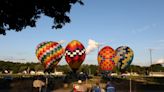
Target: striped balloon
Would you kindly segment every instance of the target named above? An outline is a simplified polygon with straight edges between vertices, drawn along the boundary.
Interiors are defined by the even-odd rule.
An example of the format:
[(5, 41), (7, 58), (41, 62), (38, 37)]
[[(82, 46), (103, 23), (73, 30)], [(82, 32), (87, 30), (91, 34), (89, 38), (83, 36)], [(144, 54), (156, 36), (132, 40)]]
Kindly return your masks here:
[(132, 50), (132, 49), (127, 46), (121, 46), (117, 48), (116, 51), (116, 55), (118, 58), (117, 68), (120, 70), (126, 69), (131, 63), (133, 59), (134, 55), (133, 51)]
[(75, 72), (79, 69), (80, 65), (82, 64), (84, 60), (86, 55), (84, 46), (78, 41), (76, 40), (71, 41), (66, 47), (65, 50), (65, 58), (71, 69)]
[(51, 41), (45, 41), (47, 42), (43, 42), (38, 45), (36, 49), (36, 55), (39, 61), (44, 65), (45, 69), (46, 69), (50, 67), (55, 67), (59, 62), (64, 54), (64, 48), (62, 48), (62, 47), (59, 43)]

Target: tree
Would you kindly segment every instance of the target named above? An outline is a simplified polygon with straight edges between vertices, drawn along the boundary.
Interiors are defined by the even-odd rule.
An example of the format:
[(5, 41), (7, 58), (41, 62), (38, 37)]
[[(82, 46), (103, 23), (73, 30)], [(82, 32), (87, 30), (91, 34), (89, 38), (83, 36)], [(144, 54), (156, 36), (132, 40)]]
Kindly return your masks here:
[(33, 27), (37, 26), (36, 25), (36, 21), (40, 18), (41, 14), (42, 14), (49, 17), (53, 18), (54, 22), (54, 25), (51, 27), (54, 28), (63, 28), (61, 27), (65, 25), (65, 23), (70, 23), (70, 19), (68, 15), (67, 15), (70, 11), (72, 5), (76, 3), (81, 3), (79, 4), (83, 5), (83, 2), (80, 0), (1, 0), (0, 3), (0, 34), (1, 34), (5, 35), (7, 30), (13, 30), (20, 31), (28, 26)]
[(35, 68), (34, 66), (35, 71), (45, 70), (44, 69), (44, 68), (42, 64), (37, 64), (39, 65), (35, 65)]
[(163, 67), (162, 64), (152, 64), (150, 67), (152, 71), (157, 72), (163, 71)]
[(89, 67), (91, 70), (91, 74), (97, 75), (98, 71), (98, 66), (96, 65), (90, 65)]
[(19, 68), (19, 72), (23, 72), (23, 71), (27, 70), (27, 66), (20, 66)]
[(142, 71), (140, 66), (136, 65), (130, 65), (127, 69), (128, 72), (131, 72), (131, 69), (133, 73), (134, 72), (140, 73), (138, 72)]
[(55, 67), (57, 71), (62, 71), (66, 74), (70, 72), (71, 70), (69, 66), (67, 65), (58, 65)]

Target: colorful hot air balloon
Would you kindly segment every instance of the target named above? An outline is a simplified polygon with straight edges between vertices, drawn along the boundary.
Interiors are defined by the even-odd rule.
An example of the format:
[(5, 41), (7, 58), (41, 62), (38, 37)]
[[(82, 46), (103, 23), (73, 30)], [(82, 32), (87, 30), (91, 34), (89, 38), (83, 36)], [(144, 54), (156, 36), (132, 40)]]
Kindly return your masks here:
[(114, 49), (113, 50), (110, 46), (106, 46), (104, 47), (100, 50), (98, 54), (98, 58), (96, 59), (98, 59), (98, 63), (100, 67), (101, 70), (104, 71), (111, 71), (115, 66), (115, 60), (114, 62), (115, 58), (115, 54), (116, 56)]
[(65, 51), (65, 58), (71, 69), (75, 72), (78, 70), (80, 66), (83, 62), (85, 58), (86, 54), (85, 51), (86, 53), (85, 47), (79, 42), (80, 41), (74, 40), (72, 41), (66, 46)]
[(118, 58), (117, 68), (120, 70), (123, 70), (127, 68), (131, 63), (133, 59), (134, 55), (133, 50), (132, 52), (132, 48), (131, 50), (128, 46), (121, 46), (117, 48), (116, 51), (116, 55)]
[(47, 42), (43, 42), (38, 45), (36, 49), (36, 55), (39, 61), (44, 65), (45, 69), (48, 69), (50, 67), (55, 67), (59, 62), (64, 54), (64, 48), (62, 48), (62, 47), (59, 43), (51, 41), (45, 41)]

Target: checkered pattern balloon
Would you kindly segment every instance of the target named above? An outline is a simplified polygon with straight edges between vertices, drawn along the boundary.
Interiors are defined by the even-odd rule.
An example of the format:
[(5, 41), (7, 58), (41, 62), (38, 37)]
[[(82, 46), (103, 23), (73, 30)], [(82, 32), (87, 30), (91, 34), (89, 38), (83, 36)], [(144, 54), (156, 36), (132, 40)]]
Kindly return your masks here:
[(131, 51), (133, 50), (126, 46), (121, 46), (116, 49), (116, 54), (118, 58), (118, 61), (117, 66), (119, 70), (122, 70), (127, 68), (131, 63), (133, 59), (134, 55), (133, 51)]
[(104, 47), (100, 50), (98, 54), (98, 58), (96, 59), (98, 59), (98, 63), (100, 67), (101, 70), (106, 71), (111, 71), (115, 66), (115, 62), (114, 64), (115, 60), (114, 62), (115, 58), (115, 54), (116, 56), (114, 49), (113, 50), (110, 46), (106, 46)]
[(64, 54), (64, 48), (62, 48), (62, 46), (56, 42), (48, 41), (44, 42), (43, 42), (38, 45), (36, 49), (36, 55), (39, 61), (41, 61), (41, 62), (44, 66), (46, 69), (52, 66), (53, 67), (55, 67), (61, 59)]
[(72, 41), (66, 46), (65, 51), (65, 58), (70, 67), (73, 71), (77, 71), (78, 70), (80, 66), (83, 62), (85, 58), (86, 54), (85, 52), (86, 52), (84, 47), (79, 41), (75, 40)]

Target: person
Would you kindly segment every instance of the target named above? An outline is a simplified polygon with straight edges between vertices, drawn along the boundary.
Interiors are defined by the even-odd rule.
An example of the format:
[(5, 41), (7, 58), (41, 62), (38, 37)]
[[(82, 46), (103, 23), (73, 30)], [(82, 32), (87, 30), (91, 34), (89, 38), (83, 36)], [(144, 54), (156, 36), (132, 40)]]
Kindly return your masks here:
[(92, 92), (101, 92), (101, 87), (99, 86), (99, 82), (96, 82), (96, 83), (95, 87), (94, 85), (91, 91)]
[(86, 86), (82, 84), (82, 80), (78, 80), (78, 84), (74, 84), (73, 87), (73, 92), (87, 92), (87, 90)]
[(45, 83), (41, 80), (34, 80), (33, 83), (33, 87), (40, 90), (38, 91), (41, 92), (43, 86), (45, 86)]
[(115, 88), (111, 83), (109, 80), (106, 85), (106, 92), (116, 92)]

